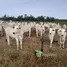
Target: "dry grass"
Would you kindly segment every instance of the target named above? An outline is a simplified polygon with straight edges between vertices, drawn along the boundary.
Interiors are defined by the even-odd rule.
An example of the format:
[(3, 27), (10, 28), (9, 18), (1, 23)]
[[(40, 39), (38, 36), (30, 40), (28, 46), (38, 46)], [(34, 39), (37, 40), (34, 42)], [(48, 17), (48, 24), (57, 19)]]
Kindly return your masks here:
[(15, 40), (11, 39), (11, 45), (9, 48), (8, 45), (6, 43), (5, 38), (6, 40), (5, 36), (1, 37), (0, 38), (0, 67), (67, 67), (67, 45), (66, 47), (67, 42), (66, 40), (65, 47), (63, 50), (62, 48), (60, 49), (58, 44), (57, 46), (57, 41), (55, 41), (53, 42), (53, 46), (50, 50), (49, 46), (49, 42), (48, 37), (46, 32), (44, 39), (45, 38), (44, 46), (43, 47), (43, 51), (46, 55), (52, 53), (52, 54), (56, 54), (58, 56), (44, 56), (41, 58), (39, 58), (35, 57), (34, 50), (38, 49), (39, 51), (41, 48), (41, 44), (40, 37), (38, 38), (32, 34), (32, 36), (33, 37), (29, 38), (26, 36), (24, 36), (23, 45), (23, 50), (21, 50), (17, 51), (16, 49), (16, 45)]

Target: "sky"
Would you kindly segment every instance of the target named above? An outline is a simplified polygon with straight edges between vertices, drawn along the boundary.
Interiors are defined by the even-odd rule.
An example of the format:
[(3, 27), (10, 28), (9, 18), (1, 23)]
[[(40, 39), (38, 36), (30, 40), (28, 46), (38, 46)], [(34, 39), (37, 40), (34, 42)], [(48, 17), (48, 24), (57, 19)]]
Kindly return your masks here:
[(5, 14), (7, 14), (9, 16), (13, 16), (17, 17), (19, 15), (24, 15), (25, 14), (30, 15), (30, 14), (36, 17), (38, 16), (42, 16), (40, 15), (45, 16), (53, 17), (61, 19), (67, 19), (67, 0), (0, 0), (0, 17), (4, 15)]

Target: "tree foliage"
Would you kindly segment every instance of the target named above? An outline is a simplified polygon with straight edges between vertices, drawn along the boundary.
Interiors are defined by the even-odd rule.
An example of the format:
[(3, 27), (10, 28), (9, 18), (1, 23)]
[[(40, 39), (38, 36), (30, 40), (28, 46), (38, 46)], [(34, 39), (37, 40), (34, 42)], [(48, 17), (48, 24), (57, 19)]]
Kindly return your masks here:
[(8, 20), (17, 21), (40, 21), (44, 22), (44, 21), (48, 22), (61, 21), (65, 21), (66, 23), (67, 20), (63, 19), (57, 19), (53, 17), (45, 16), (41, 16), (35, 17), (31, 15), (29, 17), (27, 14), (16, 16), (18, 17), (11, 16), (7, 16), (6, 14), (2, 17), (0, 17), (0, 20), (10, 21)]

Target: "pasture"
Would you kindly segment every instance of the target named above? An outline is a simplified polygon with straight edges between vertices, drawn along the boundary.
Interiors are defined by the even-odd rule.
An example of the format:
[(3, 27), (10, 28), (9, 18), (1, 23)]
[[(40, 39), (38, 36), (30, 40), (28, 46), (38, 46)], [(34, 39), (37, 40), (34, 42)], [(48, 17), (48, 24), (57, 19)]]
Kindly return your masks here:
[(43, 38), (44, 38), (43, 41), (44, 41), (43, 46), (43, 53), (47, 55), (49, 54), (53, 54), (57, 56), (44, 56), (41, 58), (37, 58), (34, 53), (35, 50), (40, 50), (41, 48), (41, 37), (39, 36), (40, 37), (36, 37), (35, 31), (32, 31), (32, 34), (30, 38), (29, 38), (27, 34), (24, 34), (23, 45), (23, 49), (21, 50), (22, 49), (17, 50), (16, 47), (16, 41), (14, 39), (10, 38), (10, 42), (11, 44), (12, 45), (8, 46), (6, 40), (6, 36), (4, 35), (5, 36), (0, 36), (0, 67), (67, 67), (67, 38), (66, 36), (65, 47), (64, 49), (59, 47), (60, 45), (59, 46), (57, 40), (58, 38), (56, 34), (54, 39), (52, 48), (48, 47), (50, 46), (50, 43), (48, 37), (48, 32), (44, 33)]

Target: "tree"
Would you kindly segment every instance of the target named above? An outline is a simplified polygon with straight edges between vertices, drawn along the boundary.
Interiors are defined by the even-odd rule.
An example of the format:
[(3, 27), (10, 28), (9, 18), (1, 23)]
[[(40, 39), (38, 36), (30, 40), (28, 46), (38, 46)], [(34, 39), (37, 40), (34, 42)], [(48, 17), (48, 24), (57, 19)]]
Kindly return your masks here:
[(23, 15), (21, 15), (17, 17), (17, 21), (22, 21), (23, 19)]
[(39, 21), (44, 21), (45, 20), (43, 16), (38, 16), (37, 19)]
[(50, 19), (47, 15), (46, 20), (47, 21), (48, 21), (49, 23)]
[(40, 21), (38, 22), (42, 21), (53, 22), (53, 21), (57, 22), (61, 21), (59, 22), (67, 22), (67, 19), (56, 19), (53, 17), (46, 16), (48, 17), (44, 16), (39, 16), (35, 18), (35, 17), (31, 15), (29, 16), (26, 14), (25, 13), (23, 18), (23, 15), (19, 15), (17, 18), (13, 16), (7, 16), (6, 14), (2, 17), (0, 17), (0, 20), (9, 21), (9, 20), (18, 21)]
[(4, 21), (5, 20), (7, 19), (7, 15), (6, 14), (2, 17)]

